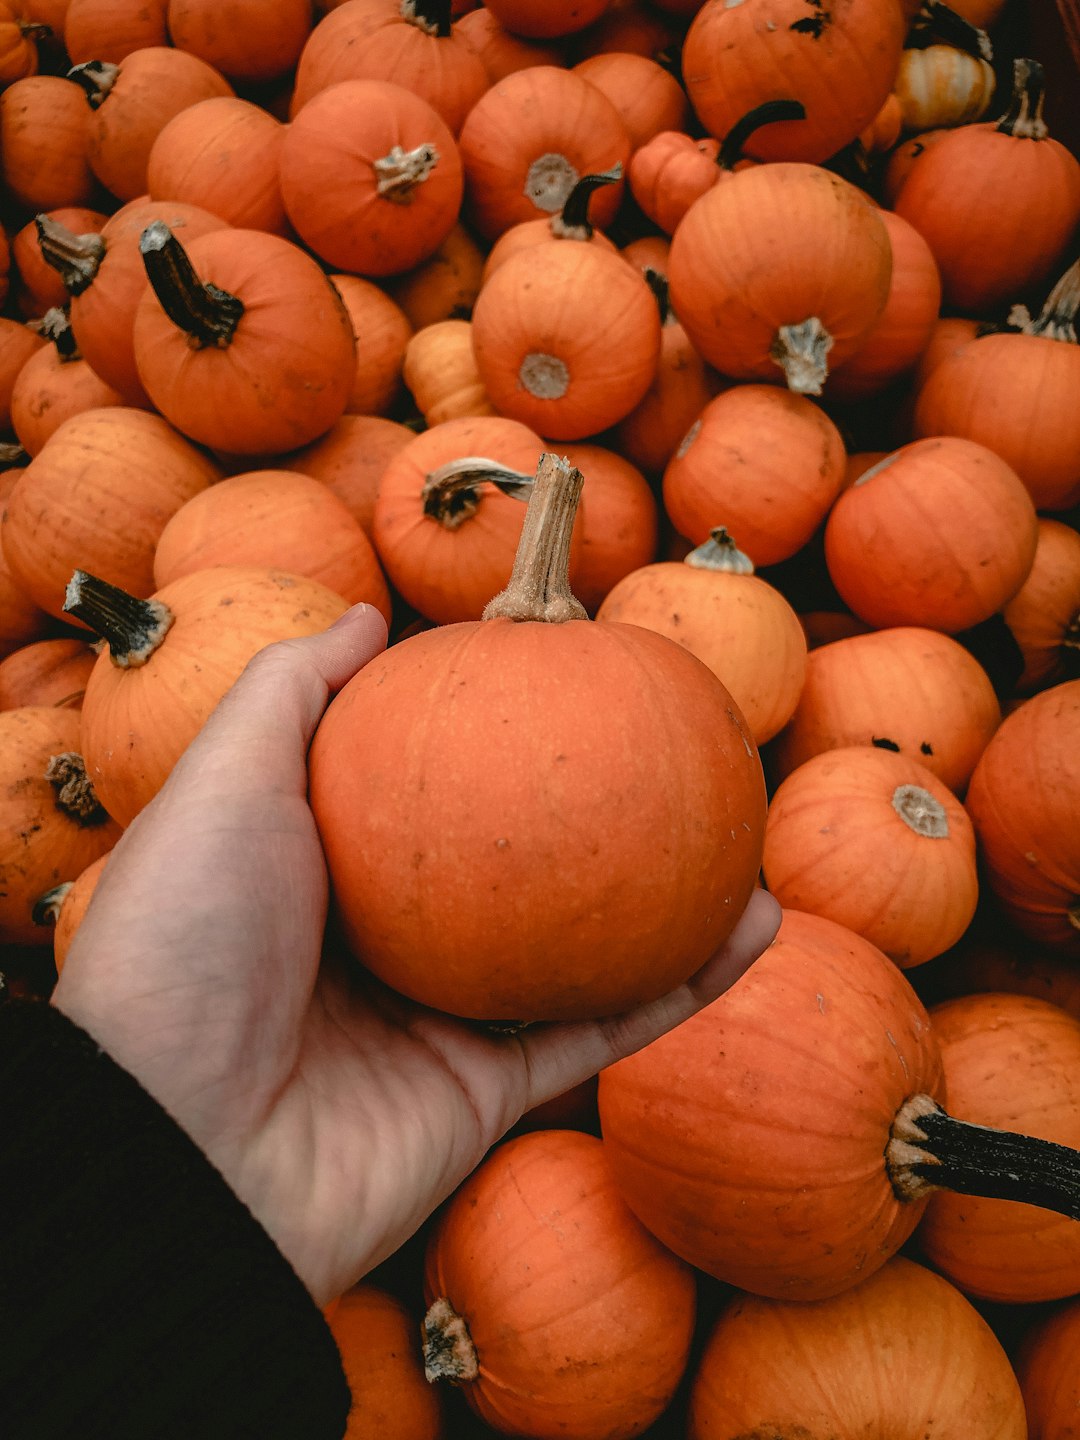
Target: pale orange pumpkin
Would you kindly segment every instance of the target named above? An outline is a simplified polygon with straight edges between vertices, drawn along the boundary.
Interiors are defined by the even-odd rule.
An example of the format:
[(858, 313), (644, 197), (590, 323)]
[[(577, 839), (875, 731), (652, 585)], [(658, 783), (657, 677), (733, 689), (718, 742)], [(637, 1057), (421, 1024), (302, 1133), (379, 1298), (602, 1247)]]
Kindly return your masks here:
[(963, 806), (937, 777), (912, 758), (868, 746), (837, 748), (810, 758), (788, 775), (774, 793), (767, 818), (763, 868), (766, 885), (785, 908), (807, 911), (836, 921), (870, 941), (903, 968), (926, 963), (957, 942), (973, 919), (978, 898), (974, 832)]
[(801, 692), (806, 668), (807, 644), (797, 616), (780, 592), (753, 573), (753, 565), (724, 530), (719, 529), (683, 563), (659, 562), (629, 573), (613, 587), (598, 610), (598, 619), (641, 625), (665, 635), (698, 656), (714, 671), (734, 697), (757, 744), (765, 744), (791, 718)]
[(473, 343), (471, 321), (454, 318), (433, 323), (416, 332), (409, 340), (405, 351), (402, 370), (403, 380), (429, 429), (450, 420), (474, 416), (489, 416), (497, 413), (488, 395), (478, 368)]
[(169, 0), (166, 17), (172, 45), (200, 58), (234, 80), (245, 82), (266, 82), (293, 70), (312, 28), (311, 0), (274, 0), (273, 10), (268, 14), (264, 0)]

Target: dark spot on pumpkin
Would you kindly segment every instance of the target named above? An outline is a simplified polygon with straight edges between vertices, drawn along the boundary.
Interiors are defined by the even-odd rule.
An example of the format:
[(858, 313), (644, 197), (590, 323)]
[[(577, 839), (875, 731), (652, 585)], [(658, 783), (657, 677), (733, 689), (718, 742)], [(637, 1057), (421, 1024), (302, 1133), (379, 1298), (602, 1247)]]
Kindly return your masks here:
[(219, 606), (224, 607), (230, 606), (234, 602), (232, 597), (224, 596), (219, 599)]
[(899, 744), (889, 738), (873, 736), (871, 742), (874, 747), (883, 749), (899, 753), (901, 748)]
[(921, 753), (928, 756), (932, 756), (934, 752), (930, 742), (925, 741), (921, 743), (920, 748)]
[(831, 13), (826, 9), (822, 0), (807, 0), (816, 13), (793, 23), (788, 27), (792, 32), (810, 35), (813, 39), (819, 39), (831, 23), (832, 19)]

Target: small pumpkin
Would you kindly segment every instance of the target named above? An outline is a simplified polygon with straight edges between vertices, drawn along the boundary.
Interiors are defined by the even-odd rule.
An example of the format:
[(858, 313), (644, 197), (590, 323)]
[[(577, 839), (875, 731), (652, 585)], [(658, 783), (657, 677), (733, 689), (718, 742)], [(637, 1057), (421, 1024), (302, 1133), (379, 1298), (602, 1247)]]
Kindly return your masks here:
[(417, 1340), (418, 1322), (399, 1299), (372, 1283), (362, 1282), (339, 1297), (329, 1322), (353, 1400), (343, 1440), (366, 1440), (376, 1434), (394, 1435), (395, 1440), (441, 1440), (444, 1435), (442, 1393), (426, 1381)]
[(491, 416), (497, 413), (488, 395), (478, 368), (473, 344), (471, 321), (454, 318), (433, 323), (416, 332), (409, 341), (405, 351), (402, 370), (404, 382), (429, 429), (450, 420), (474, 416)]
[(480, 288), (484, 255), (466, 228), (456, 223), (429, 258), (416, 268), (400, 276), (390, 277), (384, 282), (388, 293), (404, 312), (416, 332), (439, 321), (455, 318), (467, 318)]
[(353, 386), (346, 408), (346, 414), (385, 415), (400, 397), (403, 383), (402, 371), (413, 328), (404, 313), (388, 295), (372, 282), (355, 275), (332, 274), (331, 279), (347, 310), (356, 343), (356, 369)]
[(63, 19), (63, 46), (72, 63), (78, 64), (96, 60), (118, 63), (136, 50), (152, 46), (162, 47), (170, 44), (166, 14), (169, 0), (145, 0), (139, 4), (126, 4), (121, 0), (68, 0)]
[(405, 425), (380, 417), (345, 414), (327, 434), (306, 447), (277, 458), (276, 463), (283, 468), (298, 471), (321, 481), (342, 500), (369, 537), (373, 539), (373, 519), (377, 492), (382, 473), (391, 459), (416, 437)]
[(614, 184), (622, 178), (622, 167), (617, 165), (609, 171), (594, 175), (585, 175), (575, 183), (560, 211), (549, 219), (525, 220), (503, 232), (492, 246), (484, 263), (481, 279), (481, 288), (506, 259), (522, 250), (551, 239), (571, 240), (594, 243), (610, 251), (616, 251), (614, 243), (594, 227), (589, 218), (589, 205), (595, 191), (606, 185)]
[(575, 442), (560, 447), (561, 455), (582, 472), (585, 479), (576, 529), (580, 530), (580, 554), (572, 574), (575, 593), (591, 617), (595, 615), (604, 598), (625, 576), (655, 559), (658, 542), (658, 507), (653, 491), (639, 469), (623, 455), (602, 445)]
[(36, 924), (53, 926), (53, 957), (58, 975), (64, 966), (72, 943), (110, 855), (111, 850), (86, 866), (73, 881), (63, 883), (41, 896), (36, 904), (34, 918)]
[(1080, 664), (1080, 533), (1059, 521), (1040, 517), (1035, 557), (1028, 579), (1002, 612), (1006, 623), (1023, 652), (1024, 669), (1016, 688), (1022, 693), (1072, 677)]
[(689, 107), (685, 91), (673, 75), (649, 56), (608, 51), (596, 54), (580, 61), (573, 67), (573, 72), (581, 76), (607, 96), (621, 116), (630, 138), (632, 151), (636, 151), (660, 132), (682, 130), (689, 117)]
[(980, 120), (993, 100), (996, 78), (992, 65), (984, 58), (970, 54), (952, 45), (939, 44), (921, 48), (908, 48), (903, 51), (894, 87), (904, 127), (909, 130), (920, 131), (957, 126)]
[(50, 211), (62, 207), (83, 207), (91, 205), (99, 198), (94, 175), (88, 157), (91, 118), (80, 89), (62, 76), (34, 75), (17, 80), (0, 91), (0, 175), (11, 198), (28, 212)]
[(1015, 1362), (1018, 1377), (1028, 1418), (1030, 1440), (1068, 1440), (1070, 1429), (1075, 1434), (1077, 1417), (1080, 1413), (1080, 1381), (1074, 1361), (1080, 1342), (1080, 1297), (1046, 1315), (1036, 1319), (1023, 1338)]
[(276, 0), (269, 16), (262, 0), (187, 0), (168, 0), (167, 23), (172, 45), (199, 58), (237, 82), (267, 82), (294, 69), (311, 29), (311, 0)]
[(465, 14), (456, 24), (461, 35), (483, 64), (490, 84), (494, 85), (516, 71), (537, 66), (558, 67), (564, 63), (563, 55), (557, 45), (522, 38), (503, 27), (488, 6), (482, 6)]
[(31, 706), (50, 706), (79, 709), (89, 673), (97, 657), (90, 645), (78, 638), (59, 638), (34, 642), (15, 651), (0, 661), (0, 711)]
[(124, 405), (124, 398), (96, 374), (78, 351), (66, 311), (55, 307), (41, 318), (41, 329), (51, 343), (37, 350), (22, 367), (11, 393), (11, 424), (19, 441), (30, 456), (37, 456), (47, 441), (67, 419), (87, 411)]
[(612, 0), (495, 0), (487, 6), (505, 28), (513, 34), (530, 39), (555, 39), (579, 32), (604, 15)]

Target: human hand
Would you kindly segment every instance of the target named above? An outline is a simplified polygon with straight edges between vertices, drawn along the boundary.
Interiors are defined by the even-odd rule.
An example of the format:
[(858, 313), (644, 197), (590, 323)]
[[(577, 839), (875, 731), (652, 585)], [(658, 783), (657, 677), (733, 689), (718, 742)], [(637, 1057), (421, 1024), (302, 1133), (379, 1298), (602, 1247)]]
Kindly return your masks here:
[(687, 983), (662, 999), (610, 1020), (531, 1027), (504, 1037), (409, 1002), (340, 957), (321, 959), (328, 902), (328, 875), (307, 797), (306, 752), (329, 697), (386, 645), (385, 624), (374, 607), (357, 606), (324, 634), (271, 645), (253, 660), (181, 759), (162, 791), (128, 828), (113, 853), (60, 976), (52, 1001), (136, 1078), (193, 1138), (269, 1233), (320, 1305), (334, 1298), (401, 1245), (526, 1109), (557, 1095), (680, 1023), (729, 987), (771, 941), (780, 919), (777, 903), (758, 890), (725, 947)]

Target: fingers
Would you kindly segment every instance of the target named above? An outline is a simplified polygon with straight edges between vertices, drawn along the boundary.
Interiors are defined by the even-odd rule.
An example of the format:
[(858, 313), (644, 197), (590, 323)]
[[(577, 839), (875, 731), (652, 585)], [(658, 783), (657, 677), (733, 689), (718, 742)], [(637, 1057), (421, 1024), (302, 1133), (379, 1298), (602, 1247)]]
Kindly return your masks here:
[(609, 1065), (652, 1042), (718, 998), (744, 974), (775, 937), (782, 911), (774, 898), (763, 890), (755, 890), (744, 914), (722, 948), (682, 986), (659, 999), (620, 1016), (601, 1021), (559, 1025), (524, 1031), (518, 1038), (529, 1070), (529, 1107), (555, 1097)]
[(308, 745), (331, 695), (340, 689), (356, 672), (385, 648), (388, 627), (376, 607), (359, 603), (321, 634), (278, 642), (257, 653), (215, 709), (174, 770), (169, 786), (204, 787), (217, 794), (285, 790), (303, 792), (306, 788), (305, 756)]

